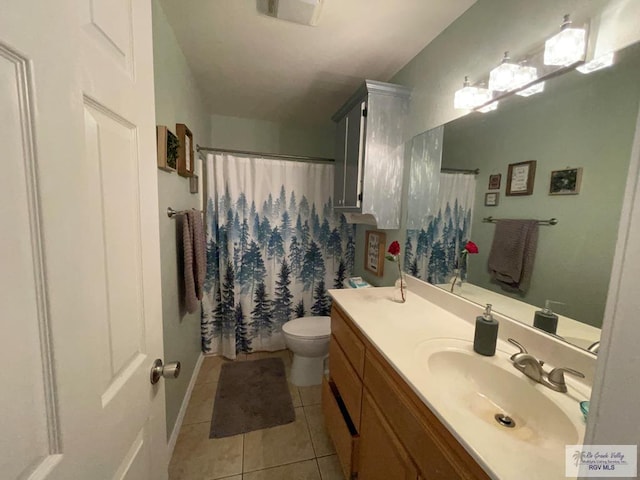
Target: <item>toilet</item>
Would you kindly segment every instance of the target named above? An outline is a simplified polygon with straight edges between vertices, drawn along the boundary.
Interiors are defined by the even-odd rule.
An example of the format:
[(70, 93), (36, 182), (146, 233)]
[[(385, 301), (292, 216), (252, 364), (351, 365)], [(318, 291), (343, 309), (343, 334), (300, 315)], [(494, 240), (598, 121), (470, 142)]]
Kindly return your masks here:
[(282, 328), (286, 345), (294, 354), (290, 377), (290, 382), (297, 386), (308, 386), (321, 384), (324, 370), (324, 362), (328, 355), (331, 326), (329, 315), (298, 318), (285, 323)]

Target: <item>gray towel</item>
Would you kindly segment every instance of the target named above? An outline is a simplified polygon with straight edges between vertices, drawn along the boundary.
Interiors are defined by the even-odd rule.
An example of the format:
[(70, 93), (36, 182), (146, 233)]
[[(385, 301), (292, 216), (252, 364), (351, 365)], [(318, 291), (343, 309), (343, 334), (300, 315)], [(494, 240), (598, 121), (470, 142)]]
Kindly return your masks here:
[(204, 231), (201, 214), (198, 211), (192, 210), (185, 212), (183, 220), (183, 247), (184, 269), (183, 275), (184, 279), (185, 305), (187, 312), (193, 313), (197, 310), (199, 303), (202, 297), (206, 266), (206, 261)]
[(535, 257), (538, 235), (538, 220), (497, 220), (496, 224), (493, 242), (489, 256), (488, 263), (489, 272), (494, 280), (505, 290), (526, 292), (530, 283)]
[(202, 300), (205, 276), (206, 272), (206, 246), (205, 233), (201, 212), (197, 211), (193, 211), (190, 223), (192, 229), (194, 256), (194, 275), (196, 290), (196, 295), (199, 300)]

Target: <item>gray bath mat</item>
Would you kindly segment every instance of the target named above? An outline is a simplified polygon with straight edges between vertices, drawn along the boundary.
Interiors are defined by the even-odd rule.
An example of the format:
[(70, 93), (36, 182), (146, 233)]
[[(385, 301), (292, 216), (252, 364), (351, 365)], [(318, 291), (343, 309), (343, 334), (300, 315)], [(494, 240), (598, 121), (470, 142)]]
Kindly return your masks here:
[(227, 363), (222, 366), (217, 389), (210, 431), (210, 438), (220, 438), (285, 424), (295, 421), (295, 414), (282, 359), (277, 357), (258, 360)]

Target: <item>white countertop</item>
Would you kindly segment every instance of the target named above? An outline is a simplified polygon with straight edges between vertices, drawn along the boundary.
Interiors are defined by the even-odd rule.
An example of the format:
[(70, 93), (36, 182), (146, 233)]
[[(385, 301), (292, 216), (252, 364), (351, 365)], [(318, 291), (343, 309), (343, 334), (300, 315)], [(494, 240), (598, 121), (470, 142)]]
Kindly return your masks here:
[[(564, 445), (551, 445), (543, 439), (536, 445), (525, 443), (502, 427), (488, 428), (469, 412), (452, 410), (438, 386), (426, 380), (425, 366), (417, 359), (416, 348), (425, 341), (440, 338), (455, 338), (473, 341), (475, 319), (463, 319), (408, 290), (406, 304), (393, 301), (394, 287), (378, 288), (330, 290), (331, 296), (398, 373), (492, 478), (508, 480), (515, 479), (538, 479), (543, 480), (564, 479)], [(585, 425), (579, 407), (579, 401), (589, 399), (588, 387), (567, 379), (569, 393), (557, 393), (523, 376), (525, 381), (531, 382), (535, 388), (548, 390), (547, 394), (571, 419), (576, 426), (579, 437), (575, 443), (583, 441)], [(498, 349), (505, 354), (515, 353), (516, 349), (508, 343), (498, 339)]]

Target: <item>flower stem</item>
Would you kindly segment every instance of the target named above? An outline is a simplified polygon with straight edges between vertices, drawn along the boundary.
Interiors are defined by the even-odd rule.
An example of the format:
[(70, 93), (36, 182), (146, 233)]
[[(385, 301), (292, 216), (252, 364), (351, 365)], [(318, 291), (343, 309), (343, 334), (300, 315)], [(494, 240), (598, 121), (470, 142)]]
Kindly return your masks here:
[(459, 269), (455, 269), (456, 271), (455, 277), (454, 278), (452, 282), (450, 292), (453, 293), (455, 284), (457, 280), (458, 276)]
[(406, 298), (405, 297), (402, 272), (399, 259), (398, 257), (398, 261), (397, 261), (400, 279), (400, 288), (402, 301), (403, 303), (406, 302)]

